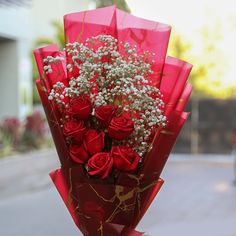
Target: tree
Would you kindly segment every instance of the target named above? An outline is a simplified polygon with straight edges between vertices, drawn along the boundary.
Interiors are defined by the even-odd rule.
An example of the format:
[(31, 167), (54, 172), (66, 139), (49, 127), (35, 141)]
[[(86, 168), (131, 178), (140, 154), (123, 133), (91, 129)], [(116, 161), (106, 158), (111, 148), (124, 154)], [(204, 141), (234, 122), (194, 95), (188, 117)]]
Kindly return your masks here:
[(198, 50), (195, 50), (194, 47), (181, 36), (178, 34), (174, 33), (171, 38), (170, 45), (169, 54), (175, 57), (188, 61), (194, 65), (193, 69), (190, 75), (190, 81), (193, 85), (193, 97), (205, 97), (226, 98), (235, 96), (236, 87), (231, 86), (226, 84), (222, 78), (224, 78), (224, 74), (226, 70), (225, 57), (224, 53), (217, 47), (217, 43), (221, 41), (221, 35), (220, 26), (216, 24), (215, 28), (209, 28), (205, 27), (201, 29), (198, 35), (196, 35), (197, 39), (196, 39), (198, 46)]
[(130, 9), (128, 5), (125, 0), (95, 0), (96, 4), (97, 9), (98, 8), (103, 7), (110, 6), (115, 4), (117, 7), (118, 8), (122, 10), (130, 13)]

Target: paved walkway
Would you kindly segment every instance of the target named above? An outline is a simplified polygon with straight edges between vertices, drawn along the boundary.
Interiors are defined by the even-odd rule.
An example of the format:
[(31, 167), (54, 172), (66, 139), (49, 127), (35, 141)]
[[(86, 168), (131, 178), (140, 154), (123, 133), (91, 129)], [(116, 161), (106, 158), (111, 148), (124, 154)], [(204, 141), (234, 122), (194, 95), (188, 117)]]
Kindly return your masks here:
[(49, 179), (48, 174), (50, 171), (59, 167), (59, 162), (55, 150), (50, 149), (48, 150), (38, 151), (11, 157), (3, 159), (0, 159), (0, 200), (9, 197), (14, 197), (28, 192), (31, 193), (47, 187), (51, 186), (51, 183)]
[[(187, 160), (182, 156), (178, 156), (177, 160), (171, 158), (168, 163), (162, 176), (165, 180), (165, 184), (138, 228), (150, 236), (236, 236), (236, 187), (232, 185), (233, 176), (233, 165), (232, 161), (207, 161), (203, 158), (197, 159)], [(80, 235), (73, 223), (58, 194), (52, 185), (47, 174), (49, 171), (59, 166), (55, 152), (51, 150), (41, 152), (33, 153), (29, 156), (12, 158), (8, 160), (0, 161), (0, 236), (66, 236), (64, 235), (76, 236)]]

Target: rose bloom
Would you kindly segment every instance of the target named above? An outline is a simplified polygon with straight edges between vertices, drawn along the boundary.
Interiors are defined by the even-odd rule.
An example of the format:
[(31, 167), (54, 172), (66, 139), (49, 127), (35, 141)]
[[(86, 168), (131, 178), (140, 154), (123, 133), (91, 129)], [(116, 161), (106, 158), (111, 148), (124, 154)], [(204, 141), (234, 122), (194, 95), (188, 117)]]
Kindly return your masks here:
[(89, 154), (92, 155), (96, 153), (101, 152), (104, 147), (104, 136), (105, 136), (104, 132), (100, 132), (94, 129), (89, 129), (85, 135), (83, 142), (86, 149)]
[(69, 120), (69, 121), (65, 123), (63, 128), (63, 132), (65, 136), (70, 138), (76, 142), (80, 142), (82, 139), (87, 130), (85, 126), (83, 121), (81, 121)]
[(112, 169), (113, 165), (113, 160), (110, 155), (110, 153), (104, 152), (99, 152), (101, 153), (97, 153), (90, 158), (88, 162), (88, 174), (91, 175), (96, 175), (101, 177), (102, 179), (108, 177)]
[(111, 138), (118, 140), (123, 140), (127, 138), (133, 131), (134, 129), (134, 125), (133, 121), (129, 118), (124, 116), (119, 116), (121, 117), (115, 117), (112, 119), (110, 124), (108, 128), (108, 132)]
[(119, 170), (125, 172), (135, 170), (140, 160), (140, 156), (131, 148), (126, 146), (113, 146), (111, 151), (111, 155), (113, 159), (114, 163), (114, 167)]
[(95, 110), (95, 115), (99, 121), (100, 125), (105, 127), (108, 126), (111, 120), (115, 114), (116, 110), (116, 108), (112, 105), (101, 105), (103, 106), (96, 107)]
[(69, 152), (71, 159), (75, 162), (79, 164), (83, 164), (86, 163), (89, 158), (89, 155), (85, 149), (83, 143), (79, 143), (81, 144), (76, 145), (78, 144), (71, 144), (69, 147)]
[(67, 111), (68, 114), (73, 117), (82, 120), (87, 120), (92, 111), (92, 104), (90, 98), (87, 96), (81, 96), (83, 97), (79, 97), (72, 101), (68, 110)]

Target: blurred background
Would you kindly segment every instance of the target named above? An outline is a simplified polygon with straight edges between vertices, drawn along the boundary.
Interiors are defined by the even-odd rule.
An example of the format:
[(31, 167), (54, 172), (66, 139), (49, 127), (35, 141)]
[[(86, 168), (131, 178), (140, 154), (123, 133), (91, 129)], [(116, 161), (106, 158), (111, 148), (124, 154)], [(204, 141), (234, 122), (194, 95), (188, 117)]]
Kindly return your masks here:
[[(176, 144), (173, 152), (162, 176), (166, 183), (139, 227), (149, 235), (154, 236), (158, 235), (165, 236), (179, 235), (236, 236), (236, 80), (235, 76), (236, 54), (236, 4), (234, 0), (176, 0), (115, 0), (117, 7), (140, 17), (169, 24), (172, 28), (168, 54), (185, 60), (194, 65), (190, 80), (193, 85), (194, 90), (187, 108), (191, 114)], [(114, 0), (0, 0), (0, 168), (0, 235), (7, 236), (20, 235), (24, 236), (33, 235), (79, 235), (59, 197), (49, 180), (48, 172), (59, 166), (53, 144), (47, 124), (34, 83), (38, 77), (38, 73), (32, 53), (33, 49), (48, 44), (57, 43), (61, 49), (64, 43), (63, 26), (63, 15), (73, 12), (113, 5)]]

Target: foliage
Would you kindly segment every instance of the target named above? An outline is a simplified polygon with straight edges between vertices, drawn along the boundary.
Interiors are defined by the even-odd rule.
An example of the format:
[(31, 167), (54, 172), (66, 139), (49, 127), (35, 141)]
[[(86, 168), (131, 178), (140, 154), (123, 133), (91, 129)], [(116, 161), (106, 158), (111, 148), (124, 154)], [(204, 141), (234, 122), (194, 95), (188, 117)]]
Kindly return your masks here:
[(125, 0), (95, 0), (96, 2), (96, 7), (98, 8), (103, 7), (110, 6), (115, 4), (117, 7), (118, 8), (122, 10), (130, 13), (131, 12), (129, 7)]
[(22, 134), (21, 129), (20, 122), (17, 118), (13, 117), (11, 117), (4, 119), (0, 124), (0, 156), (7, 155), (8, 155), (15, 151), (17, 147), (20, 142), (21, 136)]
[(52, 21), (51, 24), (55, 32), (54, 37), (52, 38), (46, 37), (42, 37), (37, 39), (34, 44), (34, 48), (38, 47), (42, 47), (42, 46), (50, 44), (57, 44), (60, 49), (62, 49), (64, 46), (65, 42), (64, 37), (64, 33), (63, 24), (60, 22), (56, 21)]
[(25, 120), (21, 122), (18, 118), (10, 117), (6, 118), (0, 122), (0, 157), (10, 155), (19, 152), (36, 149), (39, 149), (43, 147), (51, 145), (50, 138), (45, 118), (40, 112), (36, 111), (31, 115), (27, 116)]
[(171, 55), (189, 61), (194, 65), (193, 70), (190, 75), (190, 81), (193, 85), (194, 90), (192, 96), (195, 97), (203, 97), (226, 98), (235, 96), (236, 88), (226, 84), (222, 79), (223, 76), (226, 69), (225, 60), (223, 52), (217, 47), (217, 42), (221, 40), (221, 36), (219, 28), (216, 29), (202, 28), (198, 35), (196, 35), (196, 39), (201, 46), (197, 50), (194, 48), (195, 44), (191, 44), (186, 40), (184, 40), (184, 37), (174, 33), (171, 38), (169, 53)]
[(22, 136), (23, 144), (25, 149), (29, 149), (36, 148), (36, 149), (40, 148), (43, 144), (45, 136), (47, 131), (46, 127), (46, 123), (45, 119), (38, 110), (31, 115), (27, 117), (25, 121), (23, 137)]

